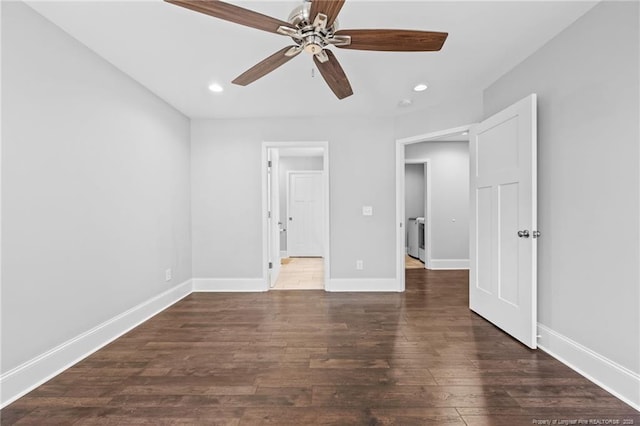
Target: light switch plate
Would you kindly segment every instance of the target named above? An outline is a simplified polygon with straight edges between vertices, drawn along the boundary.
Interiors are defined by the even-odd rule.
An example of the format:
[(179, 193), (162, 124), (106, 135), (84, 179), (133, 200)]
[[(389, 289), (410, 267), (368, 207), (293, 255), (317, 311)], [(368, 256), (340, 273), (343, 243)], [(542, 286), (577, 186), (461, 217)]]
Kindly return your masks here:
[(362, 208), (362, 212), (363, 216), (372, 216), (373, 214), (373, 207), (371, 206), (363, 206)]

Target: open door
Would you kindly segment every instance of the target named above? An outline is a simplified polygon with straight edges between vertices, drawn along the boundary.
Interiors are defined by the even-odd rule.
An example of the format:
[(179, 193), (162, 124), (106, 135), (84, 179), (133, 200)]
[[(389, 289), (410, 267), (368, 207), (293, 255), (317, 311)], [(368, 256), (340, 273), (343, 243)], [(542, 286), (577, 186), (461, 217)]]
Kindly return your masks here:
[(537, 95), (533, 94), (478, 124), (470, 128), (470, 206), (471, 210), (470, 243), (470, 274), (469, 297), (470, 309), (482, 316), (530, 348), (537, 349), (537, 239), (539, 235), (537, 228), (537, 131)]
[(280, 271), (280, 228), (279, 219), (280, 215), (279, 200), (279, 153), (277, 149), (267, 149), (267, 189), (268, 245), (268, 280), (269, 288), (273, 288), (278, 278)]

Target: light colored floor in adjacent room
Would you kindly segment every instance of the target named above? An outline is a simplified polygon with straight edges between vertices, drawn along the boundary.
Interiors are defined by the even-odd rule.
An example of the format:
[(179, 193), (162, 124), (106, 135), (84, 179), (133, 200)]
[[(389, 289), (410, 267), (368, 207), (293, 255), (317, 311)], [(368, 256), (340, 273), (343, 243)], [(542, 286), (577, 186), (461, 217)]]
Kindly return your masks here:
[(281, 270), (277, 281), (273, 289), (276, 290), (311, 290), (324, 289), (324, 262), (323, 258), (317, 257), (312, 258), (294, 257), (282, 259)]
[[(291, 257), (282, 259), (281, 269), (280, 274), (273, 290), (311, 290), (324, 289), (324, 263), (323, 258), (317, 257)], [(411, 257), (406, 254), (405, 259), (406, 269), (424, 269), (424, 264), (417, 259)]]
[(408, 255), (405, 255), (405, 268), (408, 269), (424, 269), (425, 267), (424, 263), (423, 263), (419, 260), (412, 257)]

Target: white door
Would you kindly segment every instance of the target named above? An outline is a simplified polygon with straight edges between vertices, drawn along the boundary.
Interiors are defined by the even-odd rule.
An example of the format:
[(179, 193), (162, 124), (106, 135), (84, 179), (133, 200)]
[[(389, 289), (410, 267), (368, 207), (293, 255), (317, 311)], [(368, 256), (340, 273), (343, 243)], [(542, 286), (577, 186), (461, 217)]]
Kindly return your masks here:
[(322, 238), (323, 234), (323, 210), (322, 201), (323, 187), (322, 172), (288, 172), (288, 178), (287, 251), (289, 256), (322, 256), (323, 250)]
[(536, 349), (537, 307), (537, 216), (536, 157), (537, 137), (536, 95), (531, 95), (470, 129), (470, 187), (471, 209), (470, 246), (470, 309), (482, 316), (529, 347)]

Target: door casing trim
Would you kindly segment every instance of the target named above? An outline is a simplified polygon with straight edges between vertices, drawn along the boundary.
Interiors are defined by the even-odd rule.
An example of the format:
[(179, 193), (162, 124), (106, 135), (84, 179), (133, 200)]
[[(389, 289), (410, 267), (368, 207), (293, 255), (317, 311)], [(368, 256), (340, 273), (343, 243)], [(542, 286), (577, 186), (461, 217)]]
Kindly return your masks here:
[(269, 260), (268, 231), (269, 233), (267, 212), (268, 206), (267, 170), (268, 150), (276, 148), (322, 148), (323, 152), (323, 167), (322, 171), (323, 181), (323, 234), (324, 284), (325, 292), (328, 286), (330, 278), (330, 196), (329, 176), (330, 174), (329, 151), (329, 141), (302, 141), (292, 142), (262, 141), (261, 169), (262, 191), (262, 209), (262, 279), (264, 283), (264, 291), (268, 291), (269, 287), (268, 264)]

